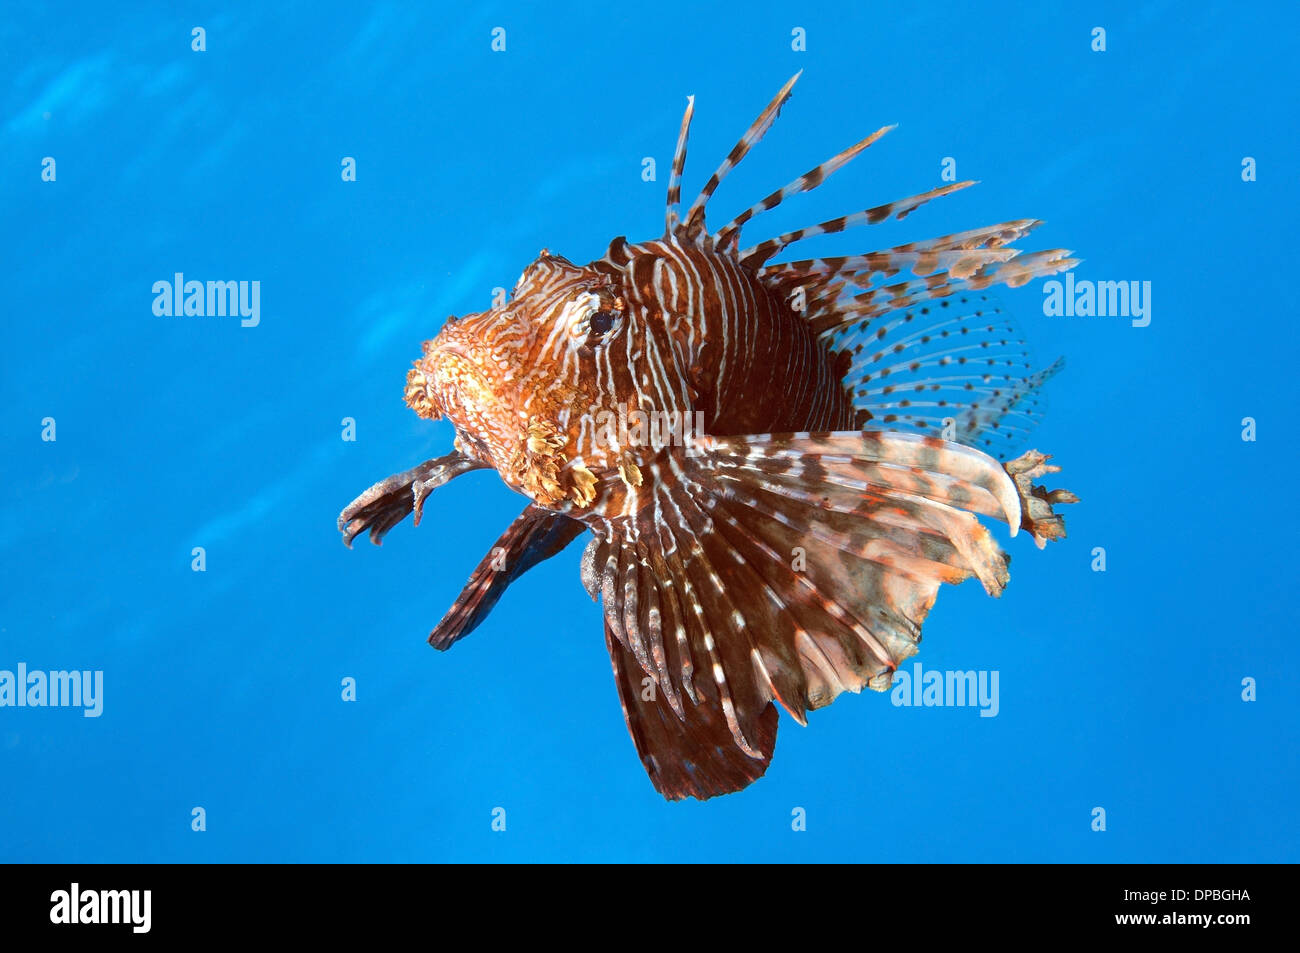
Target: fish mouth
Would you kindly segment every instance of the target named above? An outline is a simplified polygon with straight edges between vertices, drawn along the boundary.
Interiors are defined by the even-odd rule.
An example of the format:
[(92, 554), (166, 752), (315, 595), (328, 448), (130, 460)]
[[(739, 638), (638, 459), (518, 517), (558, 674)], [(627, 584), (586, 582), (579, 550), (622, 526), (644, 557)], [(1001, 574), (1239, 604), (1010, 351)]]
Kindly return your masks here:
[(484, 413), (499, 402), (500, 395), (490, 374), (467, 350), (456, 344), (448, 344), (437, 347), (430, 356), (428, 378), (437, 394), (437, 398), (447, 412), (457, 406)]
[(503, 392), (500, 381), (482, 361), (482, 352), (472, 344), (446, 340), (428, 348), (424, 357), (418, 362), (408, 389), (407, 402), (415, 407), (413, 400), (433, 408), (454, 426), (457, 434), (457, 449), (501, 471), (503, 448), (511, 445), (511, 424), (515, 417), (509, 392)]
[(441, 354), (449, 354), (467, 361), (472, 361), (469, 354), (456, 342), (444, 342), (436, 345), (433, 355), (435, 359)]
[(459, 426), (464, 418), (478, 416), (495, 403), (493, 383), (479, 362), (472, 357), (469, 350), (454, 342), (439, 342), (433, 346), (426, 345), (425, 353), (408, 373), (405, 394), (406, 403), (420, 416), (430, 419), (447, 418)]

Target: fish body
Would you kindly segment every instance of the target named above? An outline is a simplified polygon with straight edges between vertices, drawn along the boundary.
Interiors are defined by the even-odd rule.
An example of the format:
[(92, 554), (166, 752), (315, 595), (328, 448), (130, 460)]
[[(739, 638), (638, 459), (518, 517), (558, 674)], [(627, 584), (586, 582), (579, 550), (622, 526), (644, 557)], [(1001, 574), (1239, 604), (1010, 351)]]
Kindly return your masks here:
[(811, 189), (890, 130), (881, 129), (763, 199), (713, 233), (705, 224), (704, 206), (722, 180), (764, 134), (790, 95), (797, 75), (772, 99), (683, 215), (679, 195), (694, 100), (689, 101), (674, 156), (663, 237), (635, 243), (616, 237), (603, 257), (582, 267), (546, 251), (525, 269), (506, 304), (448, 321), (407, 374), (405, 401), (423, 418), (448, 418), (456, 428), (455, 452), (381, 481), (353, 502), (338, 519), (347, 543), (367, 528), (375, 542), (412, 511), (418, 524), (429, 492), (461, 473), (488, 467), (531, 501), (485, 558), (429, 641), (444, 650), (479, 624), (513, 579), (583, 535), (582, 582), (603, 605), (606, 641), (628, 728), (651, 781), (666, 798), (705, 798), (740, 789), (764, 773), (774, 751), (778, 705), (799, 722), (846, 690), (886, 689), (899, 663), (914, 653), (938, 586), (976, 576), (994, 596), (1007, 584), (1007, 560), (977, 516), (996, 517), (1044, 542), (1065, 535), (1055, 504), (1076, 501), (1067, 490), (1048, 491), (1032, 481), (1057, 469), (1035, 450), (1003, 465), (983, 450), (1012, 444), (1034, 418), (1039, 388), (1059, 365), (1035, 372), (1019, 337), (984, 289), (1000, 283), (1014, 286), (1074, 266), (1064, 249), (1024, 254), (1010, 245), (1041, 223), (1023, 219), (854, 256), (769, 263), (800, 239), (904, 217), (922, 205), (973, 183), (955, 183), (741, 248), (742, 226), (790, 196)]

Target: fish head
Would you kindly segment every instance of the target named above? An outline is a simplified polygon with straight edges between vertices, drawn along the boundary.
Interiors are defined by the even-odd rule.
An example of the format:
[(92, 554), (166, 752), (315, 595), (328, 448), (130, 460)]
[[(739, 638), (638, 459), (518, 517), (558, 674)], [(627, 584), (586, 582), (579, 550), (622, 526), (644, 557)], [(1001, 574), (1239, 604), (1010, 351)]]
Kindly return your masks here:
[(636, 397), (630, 374), (601, 373), (598, 366), (602, 352), (627, 332), (619, 269), (602, 260), (582, 267), (544, 251), (522, 274), (509, 301), (484, 312), (449, 318), (439, 333), (423, 345), (423, 354), (408, 374), (404, 399), (421, 416), (432, 419), (446, 417), (457, 429), (456, 449), (495, 468), (504, 481), (542, 506), (590, 505), (598, 482), (619, 469), (608, 448), (600, 445), (590, 421)]

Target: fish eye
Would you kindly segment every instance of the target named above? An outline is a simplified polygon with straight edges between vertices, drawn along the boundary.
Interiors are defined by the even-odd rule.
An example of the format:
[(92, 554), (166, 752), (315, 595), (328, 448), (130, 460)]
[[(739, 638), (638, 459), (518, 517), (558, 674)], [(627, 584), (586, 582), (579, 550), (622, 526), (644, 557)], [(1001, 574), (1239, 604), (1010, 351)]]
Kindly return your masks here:
[(568, 332), (579, 345), (586, 348), (598, 347), (622, 325), (622, 302), (618, 299), (603, 299), (596, 294), (585, 292), (566, 305), (560, 319), (568, 327)]
[(610, 309), (603, 309), (592, 313), (587, 322), (588, 331), (584, 343), (585, 348), (595, 348), (603, 345), (610, 335), (621, 326), (621, 312)]

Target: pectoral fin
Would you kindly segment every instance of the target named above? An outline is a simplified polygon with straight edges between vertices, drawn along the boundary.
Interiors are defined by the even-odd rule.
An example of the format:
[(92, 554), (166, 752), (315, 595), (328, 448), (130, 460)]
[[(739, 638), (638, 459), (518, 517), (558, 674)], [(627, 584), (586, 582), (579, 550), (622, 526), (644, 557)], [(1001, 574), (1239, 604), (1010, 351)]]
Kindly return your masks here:
[(353, 540), (368, 528), (372, 542), (379, 545), (387, 532), (414, 511), (418, 525), (424, 500), (432, 490), (471, 470), (486, 468), (486, 464), (456, 452), (449, 455), (429, 460), (411, 469), (391, 476), (373, 485), (345, 508), (338, 518), (338, 527), (344, 538), (344, 543), (350, 548)]
[(429, 643), (436, 649), (445, 650), (480, 625), (511, 583), (529, 569), (561, 551), (586, 528), (585, 524), (566, 516), (529, 504), (504, 532), (477, 567), (459, 596), (429, 637)]

